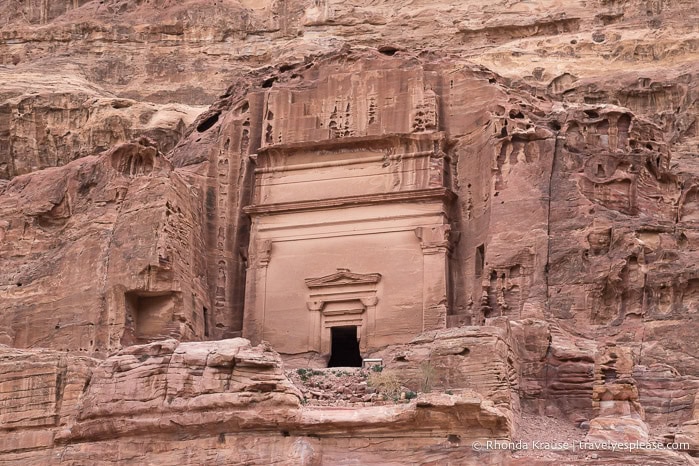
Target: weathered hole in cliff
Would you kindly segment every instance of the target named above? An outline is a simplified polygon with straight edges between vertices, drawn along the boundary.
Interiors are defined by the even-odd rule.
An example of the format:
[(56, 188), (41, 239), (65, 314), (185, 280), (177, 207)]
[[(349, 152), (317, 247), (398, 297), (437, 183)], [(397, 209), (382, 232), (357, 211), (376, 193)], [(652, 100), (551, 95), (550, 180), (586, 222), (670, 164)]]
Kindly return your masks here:
[(91, 380), (92, 375), (90, 374), (89, 373), (85, 380), (82, 388), (82, 392), (83, 394), (86, 393), (89, 387)]
[(399, 49), (393, 46), (382, 46), (378, 48), (378, 51), (383, 54), (388, 56), (392, 56), (396, 54)]
[(263, 81), (261, 85), (262, 88), (271, 88), (274, 82), (276, 82), (278, 78), (276, 77), (272, 77)]
[(603, 369), (602, 370), (602, 374), (603, 382), (606, 383), (613, 383), (617, 378), (617, 371), (611, 368), (605, 368)]
[(599, 43), (604, 42), (604, 41), (606, 38), (605, 34), (600, 32), (596, 32), (592, 34), (592, 38), (594, 42)]
[(460, 444), (461, 439), (459, 435), (451, 434), (450, 433), (447, 437), (447, 441), (453, 444)]
[(624, 16), (624, 13), (610, 12), (600, 13), (594, 17), (601, 22), (604, 26), (616, 23), (622, 20)]
[(215, 125), (218, 121), (220, 113), (217, 112), (207, 118), (196, 127), (197, 131), (201, 133), (206, 131)]
[(255, 392), (259, 392), (266, 393), (273, 392), (277, 386), (273, 383), (258, 383), (249, 387), (249, 390)]
[(597, 111), (591, 110), (584, 110), (584, 113), (590, 118), (599, 118), (599, 114)]
[(111, 107), (115, 109), (120, 109), (127, 108), (132, 106), (132, 102), (124, 100), (116, 100), (111, 103)]

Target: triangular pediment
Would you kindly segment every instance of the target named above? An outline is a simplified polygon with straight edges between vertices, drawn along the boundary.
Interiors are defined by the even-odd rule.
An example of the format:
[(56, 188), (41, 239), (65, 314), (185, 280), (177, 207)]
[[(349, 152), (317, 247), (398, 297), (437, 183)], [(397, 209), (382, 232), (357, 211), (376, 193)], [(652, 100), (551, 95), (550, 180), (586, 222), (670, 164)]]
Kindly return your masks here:
[(349, 271), (349, 269), (338, 269), (337, 272), (326, 276), (315, 278), (309, 278), (304, 281), (309, 288), (316, 288), (320, 287), (344, 285), (365, 284), (374, 284), (379, 282), (381, 278), (381, 274), (377, 273), (365, 274), (354, 273)]

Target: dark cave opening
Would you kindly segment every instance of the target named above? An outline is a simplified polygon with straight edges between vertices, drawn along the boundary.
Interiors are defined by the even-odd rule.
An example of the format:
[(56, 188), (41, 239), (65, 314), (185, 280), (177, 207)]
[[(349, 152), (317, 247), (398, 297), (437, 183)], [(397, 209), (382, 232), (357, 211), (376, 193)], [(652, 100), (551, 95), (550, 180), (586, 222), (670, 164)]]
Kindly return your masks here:
[(341, 326), (331, 328), (331, 356), (328, 362), (328, 367), (361, 367), (362, 363), (362, 358), (359, 349), (359, 342), (357, 338), (357, 326)]

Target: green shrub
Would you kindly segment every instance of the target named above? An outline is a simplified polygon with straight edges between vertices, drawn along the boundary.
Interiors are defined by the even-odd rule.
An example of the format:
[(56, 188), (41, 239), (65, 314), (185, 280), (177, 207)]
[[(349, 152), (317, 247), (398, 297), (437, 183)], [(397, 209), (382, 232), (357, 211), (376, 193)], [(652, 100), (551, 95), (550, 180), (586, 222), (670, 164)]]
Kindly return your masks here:
[(308, 381), (310, 375), (310, 371), (306, 369), (302, 368), (300, 368), (296, 370), (296, 371), (300, 378), (303, 383), (304, 381), (304, 383)]

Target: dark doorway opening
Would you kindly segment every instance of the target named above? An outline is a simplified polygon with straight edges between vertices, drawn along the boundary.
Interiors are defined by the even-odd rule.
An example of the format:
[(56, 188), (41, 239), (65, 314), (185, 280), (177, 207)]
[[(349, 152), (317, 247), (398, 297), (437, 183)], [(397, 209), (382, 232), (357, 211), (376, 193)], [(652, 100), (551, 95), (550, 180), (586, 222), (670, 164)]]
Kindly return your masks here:
[(361, 367), (362, 363), (362, 358), (359, 349), (359, 342), (357, 339), (357, 326), (343, 326), (341, 327), (331, 327), (331, 356), (327, 367)]

